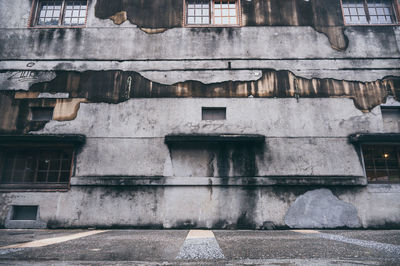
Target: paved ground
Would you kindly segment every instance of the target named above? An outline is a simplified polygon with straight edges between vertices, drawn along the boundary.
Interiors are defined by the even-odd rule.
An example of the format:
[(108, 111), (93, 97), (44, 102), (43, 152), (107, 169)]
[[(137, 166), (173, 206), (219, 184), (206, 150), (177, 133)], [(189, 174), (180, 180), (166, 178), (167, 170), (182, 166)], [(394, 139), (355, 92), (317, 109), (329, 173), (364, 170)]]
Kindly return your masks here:
[(238, 231), (178, 230), (25, 230), (0, 230), (0, 265), (314, 265), (400, 265), (400, 230), (374, 231), (341, 231), (333, 230), (315, 231), (311, 230), (285, 231)]

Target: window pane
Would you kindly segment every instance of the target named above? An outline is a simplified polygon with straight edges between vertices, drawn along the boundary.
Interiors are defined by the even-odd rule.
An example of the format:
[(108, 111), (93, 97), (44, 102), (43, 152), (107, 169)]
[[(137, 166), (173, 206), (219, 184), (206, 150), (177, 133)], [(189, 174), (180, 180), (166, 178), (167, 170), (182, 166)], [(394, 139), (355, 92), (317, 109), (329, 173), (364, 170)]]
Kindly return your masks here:
[(367, 177), (369, 182), (393, 182), (397, 183), (400, 182), (399, 169), (399, 158), (400, 146), (386, 145), (363, 145), (363, 153), (366, 172)]

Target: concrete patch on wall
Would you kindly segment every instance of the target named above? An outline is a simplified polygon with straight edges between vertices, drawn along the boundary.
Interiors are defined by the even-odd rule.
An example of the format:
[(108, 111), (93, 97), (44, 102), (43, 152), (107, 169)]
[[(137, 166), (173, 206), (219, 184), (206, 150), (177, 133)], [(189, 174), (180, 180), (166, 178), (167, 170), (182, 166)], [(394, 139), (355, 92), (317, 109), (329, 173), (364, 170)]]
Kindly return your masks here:
[(0, 73), (0, 90), (13, 90), (17, 91), (19, 90), (23, 90), (27, 91), (33, 83), (44, 82), (53, 80), (56, 76), (55, 72), (51, 71), (38, 71), (22, 70), (20, 71), (9, 71)]
[(342, 201), (332, 194), (332, 192), (328, 189), (318, 189), (306, 193), (297, 198), (295, 202), (291, 206), (285, 216), (285, 223), (291, 228), (339, 228), (344, 227), (353, 228), (357, 228), (361, 226), (357, 210), (353, 205)]

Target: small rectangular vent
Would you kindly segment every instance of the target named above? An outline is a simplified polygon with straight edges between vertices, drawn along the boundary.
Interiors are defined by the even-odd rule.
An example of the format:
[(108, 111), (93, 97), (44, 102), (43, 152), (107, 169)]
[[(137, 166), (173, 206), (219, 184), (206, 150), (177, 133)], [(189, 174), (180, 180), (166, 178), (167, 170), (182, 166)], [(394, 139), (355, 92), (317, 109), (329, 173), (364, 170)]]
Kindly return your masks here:
[(53, 112), (54, 108), (40, 107), (34, 107), (32, 108), (31, 109), (31, 121), (48, 121), (52, 120), (53, 116)]
[(15, 205), (12, 207), (13, 209), (11, 220), (37, 220), (38, 206), (17, 206)]
[(202, 120), (226, 120), (226, 108), (224, 107), (202, 107)]

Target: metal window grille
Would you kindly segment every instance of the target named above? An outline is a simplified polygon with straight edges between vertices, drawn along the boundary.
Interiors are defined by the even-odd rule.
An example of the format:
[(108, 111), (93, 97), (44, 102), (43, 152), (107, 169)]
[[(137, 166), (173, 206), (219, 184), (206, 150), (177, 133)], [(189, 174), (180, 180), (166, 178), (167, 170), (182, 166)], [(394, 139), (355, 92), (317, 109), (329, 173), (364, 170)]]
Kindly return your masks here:
[(236, 0), (214, 0), (214, 24), (221, 25), (234, 25), (238, 24)]
[(1, 183), (4, 184), (68, 184), (70, 178), (72, 162), (72, 150), (68, 149), (40, 149), (8, 148), (2, 152), (8, 156), (3, 156), (3, 169), (1, 177)]
[(400, 146), (390, 145), (363, 145), (363, 154), (365, 166), (366, 174), (369, 182), (374, 183), (396, 183), (400, 182), (400, 165), (399, 160)]
[(36, 20), (36, 26), (80, 26), (85, 25), (86, 21), (87, 9), (87, 0), (78, 0), (80, 1), (72, 0), (38, 0)]
[(396, 18), (395, 14), (392, 0), (342, 0), (343, 13), (344, 17), (346, 23), (351, 24), (391, 24), (396, 23)]

